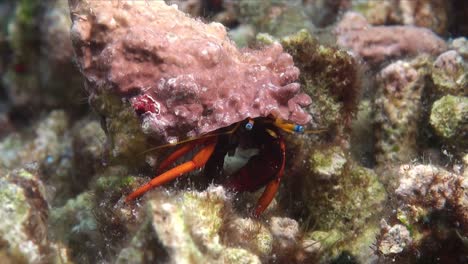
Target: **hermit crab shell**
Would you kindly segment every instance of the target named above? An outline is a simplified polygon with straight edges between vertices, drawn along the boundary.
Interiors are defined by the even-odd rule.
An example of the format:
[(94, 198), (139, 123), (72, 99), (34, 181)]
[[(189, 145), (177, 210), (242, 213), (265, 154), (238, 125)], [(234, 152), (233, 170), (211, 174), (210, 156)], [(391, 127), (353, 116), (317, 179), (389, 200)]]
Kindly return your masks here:
[(280, 44), (275, 43), (260, 50), (239, 50), (227, 36), (225, 28), (219, 23), (206, 24), (181, 12), (174, 6), (168, 6), (162, 1), (90, 1), (87, 10), (77, 10), (81, 17), (73, 19), (72, 36), (81, 69), (85, 75), (91, 93), (98, 93), (106, 87), (107, 91), (128, 99), (141, 119), (142, 128), (145, 133), (164, 142), (169, 142), (182, 138), (198, 136), (246, 119), (270, 115), (299, 124), (307, 123), (310, 119), (309, 114), (302, 109), (312, 102), (309, 96), (300, 92), (300, 85), (296, 82), (300, 71), (295, 67), (291, 56), (284, 52)]

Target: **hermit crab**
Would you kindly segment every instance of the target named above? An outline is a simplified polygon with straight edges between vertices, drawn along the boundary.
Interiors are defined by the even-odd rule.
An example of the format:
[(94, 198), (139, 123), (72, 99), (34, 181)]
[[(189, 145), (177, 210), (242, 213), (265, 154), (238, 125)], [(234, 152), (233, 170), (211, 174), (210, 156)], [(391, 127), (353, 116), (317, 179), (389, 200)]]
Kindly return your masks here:
[(172, 163), (198, 146), (202, 146), (192, 159), (173, 168), (157, 176), (147, 183), (136, 190), (126, 197), (126, 202), (130, 202), (153, 188), (160, 186), (184, 174), (204, 166), (207, 174), (218, 174), (223, 167), (224, 157), (240, 145), (247, 146), (254, 144), (259, 153), (250, 158), (247, 164), (230, 177), (224, 185), (229, 189), (238, 192), (248, 191), (253, 192), (266, 185), (265, 189), (258, 201), (253, 214), (256, 218), (266, 209), (274, 197), (284, 174), (286, 156), (285, 143), (280, 130), (292, 133), (309, 133), (318, 131), (305, 131), (303, 126), (286, 122), (278, 118), (274, 119), (270, 117), (259, 117), (253, 119), (249, 118), (225, 128), (220, 129), (196, 139), (188, 141), (166, 158), (159, 166), (159, 171), (166, 169)]
[[(268, 185), (255, 210), (258, 216), (268, 205), (274, 195), (283, 174), (285, 159), (284, 141), (281, 134), (282, 130), (293, 132), (296, 123), (302, 125), (309, 123), (312, 117), (305, 108), (312, 103), (311, 98), (300, 90), (299, 77), (300, 71), (294, 64), (292, 56), (284, 51), (280, 43), (272, 40), (257, 49), (237, 47), (222, 24), (214, 22), (208, 24), (183, 13), (173, 5), (169, 6), (163, 1), (149, 1), (145, 5), (135, 1), (126, 1), (124, 5), (115, 6), (113, 1), (71, 1), (76, 3), (70, 5), (73, 22), (71, 35), (81, 72), (84, 74), (92, 103), (104, 118), (105, 123), (115, 121), (126, 122), (128, 115), (117, 114), (115, 105), (130, 103), (140, 122), (140, 129), (146, 141), (159, 146), (183, 141), (187, 138), (194, 139), (185, 142), (161, 164), (161, 172), (175, 160), (199, 146), (200, 150), (190, 161), (165, 172), (127, 197), (127, 201), (133, 200), (155, 186), (159, 186), (188, 171), (203, 167), (212, 177), (222, 165), (223, 157), (237, 147), (249, 142), (259, 150), (258, 154), (252, 157), (245, 167), (227, 181), (226, 185), (235, 190), (253, 190)], [(119, 155), (120, 149), (116, 148), (115, 154)], [(109, 129), (109, 134), (118, 130)], [(130, 139), (139, 137), (130, 134)]]

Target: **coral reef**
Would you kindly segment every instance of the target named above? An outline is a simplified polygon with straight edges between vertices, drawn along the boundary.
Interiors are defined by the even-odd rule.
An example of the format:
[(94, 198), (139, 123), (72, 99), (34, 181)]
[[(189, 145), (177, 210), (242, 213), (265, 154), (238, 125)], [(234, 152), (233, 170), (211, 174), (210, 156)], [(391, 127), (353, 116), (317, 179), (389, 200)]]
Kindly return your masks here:
[[(466, 261), (466, 248), (463, 244), (462, 238), (466, 236), (468, 229), (468, 197), (466, 192), (467, 178), (447, 171), (437, 166), (417, 164), (404, 164), (398, 169), (399, 185), (395, 192), (398, 198), (397, 218), (400, 223), (390, 227), (383, 220), (381, 237), (379, 238), (378, 247), (382, 254), (386, 255), (399, 254), (408, 261), (414, 261), (415, 255), (411, 253), (415, 251), (428, 256), (436, 254), (442, 263), (461, 263)], [(432, 227), (427, 226), (427, 222), (431, 222)]]
[(372, 25), (387, 25), (398, 24), (411, 25), (428, 28), (439, 34), (444, 34), (448, 28), (449, 24), (449, 16), (450, 6), (449, 1), (439, 0), (415, 0), (411, 1), (401, 0), (382, 0), (378, 1), (354, 1), (355, 3), (354, 9), (361, 11)]
[[(374, 242), (379, 229), (379, 220), (377, 216), (382, 209), (382, 205), (386, 197), (385, 192), (375, 173), (371, 170), (359, 166), (352, 161), (347, 161), (332, 179), (321, 179), (312, 172), (303, 179), (301, 191), (302, 200), (308, 211), (307, 215), (311, 221), (310, 225), (314, 227), (309, 236), (314, 240), (321, 242), (322, 260), (338, 258), (344, 252), (348, 252), (361, 261), (372, 258), (373, 252), (366, 246)], [(323, 164), (310, 164), (312, 170), (317, 167), (323, 167), (328, 163), (331, 171), (336, 163), (327, 162)], [(340, 155), (339, 151), (333, 155)]]
[(237, 6), (240, 21), (241, 23), (253, 26), (257, 33), (268, 33), (276, 37), (286, 36), (305, 28), (310, 30), (314, 28), (313, 24), (309, 22), (309, 18), (300, 4), (300, 1), (295, 0), (289, 1), (260, 1), (240, 0)]
[[(23, 112), (27, 115), (40, 114), (40, 110), (60, 107), (76, 113), (82, 113), (87, 107), (83, 100), (84, 94), (81, 87), (83, 80), (72, 62), (73, 52), (69, 35), (69, 30), (71, 23), (67, 1), (63, 0), (37, 1), (22, 0), (17, 3), (14, 14), (8, 22), (8, 44), (12, 53), (6, 72), (2, 78), (13, 112)], [(63, 87), (62, 83), (67, 83), (68, 87)]]
[[(290, 177), (285, 179), (288, 190), (280, 193), (279, 202), (281, 207), (288, 208), (289, 214), (303, 220), (304, 231), (303, 240), (317, 256), (321, 263), (327, 263), (345, 258), (352, 258), (359, 263), (376, 258), (373, 251), (367, 246), (375, 242), (375, 238), (379, 231), (379, 215), (384, 212), (382, 207), (387, 199), (384, 187), (379, 180), (379, 176), (371, 169), (364, 168), (354, 160), (349, 153), (348, 147), (349, 141), (341, 140), (330, 142), (315, 142), (310, 139), (293, 138), (289, 141), (288, 147), (292, 153), (295, 153), (295, 158), (287, 168), (291, 168), (287, 173)], [(348, 139), (349, 135), (343, 137)]]
[(453, 50), (448, 51), (443, 53), (434, 61), (432, 72), (432, 78), (439, 93), (445, 94), (460, 95), (468, 95), (468, 65), (460, 54)]
[[(108, 1), (80, 0), (0, 1), (0, 217), (0, 260), (4, 263), (468, 263), (468, 233), (467, 74), (468, 42), (466, 38), (468, 2), (463, 0), (354, 0), (230, 1), (226, 0)], [(253, 217), (251, 213), (263, 191), (239, 192), (218, 184), (228, 181), (231, 174), (247, 163), (257, 168), (256, 180), (267, 170), (275, 171), (275, 166), (256, 164), (259, 152), (269, 162), (276, 157), (265, 150), (272, 142), (227, 131), (216, 147), (232, 150), (214, 157), (224, 161), (223, 168), (195, 170), (128, 203), (126, 196), (158, 173), (155, 169), (175, 146), (249, 117), (264, 117), (270, 115), (306, 125), (304, 134), (281, 133), (285, 147), (284, 177), (275, 197), (261, 216)], [(95, 112), (85, 114), (89, 101)], [(190, 159), (199, 147), (180, 160)], [(257, 124), (271, 120), (261, 118)]]
[(44, 186), (36, 174), (24, 169), (20, 169), (0, 174), (0, 216), (2, 219), (0, 226), (0, 239), (2, 242), (2, 247), (0, 251), (2, 262), (9, 263), (68, 263), (68, 256), (66, 250), (59, 244), (53, 244), (48, 238), (48, 227), (47, 223), (48, 213), (48, 204), (45, 198), (45, 190)]
[(145, 123), (141, 124), (137, 118), (134, 111), (129, 102), (122, 101), (119, 96), (107, 93), (103, 93), (99, 95), (93, 95), (91, 99), (96, 110), (101, 115), (101, 125), (106, 133), (107, 138), (106, 143), (107, 162), (114, 162), (128, 164), (132, 166), (138, 166), (145, 162), (141, 157), (141, 154), (148, 150), (148, 143), (145, 137)]
[(50, 211), (49, 222), (53, 229), (50, 230), (51, 238), (64, 244), (70, 249), (70, 258), (76, 261), (84, 263), (96, 262), (96, 259), (92, 258), (91, 255), (99, 256), (101, 247), (98, 246), (102, 239), (97, 229), (97, 223), (92, 211), (93, 195), (87, 192), (81, 194), (74, 198), (67, 201), (66, 204), (61, 207), (54, 208)]
[(376, 161), (380, 164), (385, 164), (388, 162), (409, 162), (418, 155), (417, 139), (420, 128), (420, 121), (423, 116), (422, 102), (421, 99), (426, 86), (426, 79), (428, 78), (426, 57), (421, 57), (409, 62), (399, 60), (385, 67), (379, 74), (377, 78), (380, 85), (376, 93), (376, 98), (374, 102), (376, 111), (374, 117), (374, 121), (376, 144)]
[(450, 48), (457, 51), (465, 60), (468, 58), (468, 41), (466, 37), (460, 37), (452, 40), (450, 44)]
[[(57, 110), (52, 112), (35, 124), (31, 126), (33, 134), (31, 137), (30, 133), (13, 133), (4, 138), (0, 144), (0, 150), (5, 154), (1, 156), (0, 167), (10, 169), (34, 162), (47, 162), (52, 163), (59, 159), (62, 154), (69, 148), (68, 141), (64, 139), (67, 128), (69, 124), (68, 115), (63, 111)], [(58, 170), (56, 166), (53, 167)]]
[(371, 26), (364, 16), (354, 12), (347, 12), (336, 26), (334, 31), (337, 36), (337, 44), (342, 47), (350, 49), (358, 56), (370, 63), (375, 64), (381, 63), (385, 60), (399, 58), (405, 56), (413, 56), (422, 53), (426, 53), (436, 55), (446, 50), (447, 46), (445, 42), (431, 31), (425, 28), (410, 26)]
[(90, 94), (99, 96), (103, 91), (120, 95), (130, 101), (134, 111), (141, 116), (143, 131), (155, 140), (161, 143), (173, 142), (188, 137), (195, 137), (250, 117), (266, 116), (271, 115), (302, 124), (309, 122), (310, 117), (302, 108), (310, 103), (310, 98), (299, 91), (299, 84), (295, 82), (300, 72), (293, 64), (291, 56), (283, 52), (281, 46), (277, 43), (258, 51), (251, 50), (239, 51), (227, 37), (224, 27), (218, 23), (205, 24), (189, 17), (175, 8), (158, 1), (144, 2), (125, 2), (119, 3), (96, 1), (71, 1), (71, 13), (73, 18), (72, 37), (81, 70), (86, 77)]
[(430, 118), (430, 122), (436, 133), (446, 141), (462, 149), (466, 148), (468, 145), (467, 135), (468, 137), (468, 129), (467, 125), (468, 121), (468, 97), (447, 95), (433, 103)]
[(235, 26), (238, 22), (239, 16), (237, 9), (238, 1), (211, 1), (189, 0), (164, 0), (169, 5), (177, 5), (178, 9), (185, 13), (189, 14), (193, 17), (202, 17), (208, 20), (218, 22), (223, 24), (224, 26), (229, 27)]
[(290, 52), (302, 73), (300, 77), (301, 84), (304, 90), (312, 99), (314, 103), (309, 106), (309, 111), (313, 117), (313, 121), (319, 127), (324, 127), (331, 129), (335, 127), (339, 134), (348, 127), (353, 116), (357, 108), (357, 99), (360, 94), (360, 84), (358, 80), (359, 71), (359, 67), (356, 61), (345, 51), (333, 47), (320, 44), (305, 29), (295, 34), (282, 39), (282, 43), (286, 50)]
[(348, 9), (352, 6), (352, 0), (335, 0), (331, 1), (325, 0), (305, 0), (303, 2), (304, 8), (309, 17), (310, 17), (316, 26), (321, 27), (327, 26), (333, 23), (337, 20), (340, 15), (340, 13)]
[[(232, 209), (232, 197), (222, 186), (211, 186), (204, 191), (168, 192), (160, 191), (154, 192), (146, 205), (139, 209), (145, 211), (147, 220), (143, 220), (138, 230), (128, 246), (123, 249), (119, 254), (117, 262), (131, 261), (129, 262), (152, 261), (157, 256), (171, 263), (185, 263), (189, 258), (195, 262), (226, 263), (262, 263), (276, 261), (299, 261), (310, 259), (316, 255), (316, 251), (303, 249), (302, 244), (307, 242), (301, 238), (298, 222), (290, 218), (269, 216), (267, 221), (239, 216)], [(309, 238), (308, 243), (313, 243)]]
[(356, 115), (355, 119), (352, 123), (351, 130), (351, 134), (349, 143), (350, 145), (350, 151), (354, 160), (358, 161), (361, 164), (366, 167), (371, 168), (375, 166), (375, 131), (373, 125), (373, 118), (375, 114), (374, 109), (374, 105), (372, 104), (370, 99), (365, 99), (360, 101)]
[(105, 136), (98, 122), (86, 118), (78, 121), (76, 125), (71, 126), (69, 117), (64, 111), (55, 110), (31, 125), (29, 130), (13, 133), (0, 140), (0, 170), (6, 171), (34, 164), (40, 172), (42, 179), (46, 181), (47, 199), (52, 206), (63, 205), (67, 199), (86, 188), (93, 175), (102, 168), (102, 162), (104, 151), (104, 144)]
[(381, 225), (381, 237), (378, 243), (378, 249), (382, 255), (386, 255), (397, 254), (402, 252), (406, 247), (412, 243), (411, 235), (410, 232), (404, 225), (398, 224), (391, 226), (389, 226), (385, 220), (382, 220)]
[[(399, 172), (400, 178), (400, 184), (395, 193), (402, 198), (407, 204), (405, 209), (409, 210), (414, 216), (418, 216), (418, 212), (429, 210), (439, 210), (450, 207), (459, 217), (462, 228), (468, 228), (468, 222), (466, 194), (464, 190), (467, 183), (465, 179), (461, 176), (450, 173), (440, 168), (429, 165), (402, 165)], [(418, 207), (427, 209), (425, 210), (419, 210)]]

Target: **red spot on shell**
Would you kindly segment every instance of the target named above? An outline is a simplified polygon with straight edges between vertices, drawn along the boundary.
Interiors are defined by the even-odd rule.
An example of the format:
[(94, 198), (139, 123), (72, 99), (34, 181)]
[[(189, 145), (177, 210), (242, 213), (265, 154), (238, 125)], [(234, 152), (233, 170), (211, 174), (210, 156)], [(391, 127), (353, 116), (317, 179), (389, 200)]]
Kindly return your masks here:
[(25, 73), (27, 69), (25, 64), (21, 63), (18, 63), (14, 65), (14, 71), (19, 74)]
[(132, 106), (137, 114), (141, 115), (148, 112), (152, 113), (159, 114), (160, 110), (160, 106), (159, 103), (154, 100), (151, 96), (147, 94), (143, 94), (135, 97), (131, 99)]

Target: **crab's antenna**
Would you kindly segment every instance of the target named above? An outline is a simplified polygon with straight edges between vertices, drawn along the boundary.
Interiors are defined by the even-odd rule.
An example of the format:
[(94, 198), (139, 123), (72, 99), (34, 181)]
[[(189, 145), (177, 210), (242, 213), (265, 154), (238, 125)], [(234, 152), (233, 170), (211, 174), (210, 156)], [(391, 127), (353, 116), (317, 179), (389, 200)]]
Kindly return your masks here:
[[(224, 132), (214, 133), (207, 134), (202, 136), (198, 137), (189, 138), (184, 140), (171, 143), (165, 144), (150, 148), (140, 153), (140, 155), (142, 155), (155, 150), (164, 148), (168, 147), (172, 147), (181, 144), (201, 139), (209, 138), (214, 137), (221, 135), (226, 135), (233, 134), (239, 127), (241, 122), (238, 122), (232, 129)], [(252, 122), (252, 127), (253, 125), (253, 120)]]
[(307, 134), (318, 134), (328, 131), (328, 129), (316, 129), (314, 130), (306, 130), (302, 133)]
[(304, 127), (301, 125), (290, 123), (283, 120), (279, 118), (276, 118), (274, 122), (274, 125), (286, 132), (291, 133), (300, 133), (298, 134), (304, 133)]

